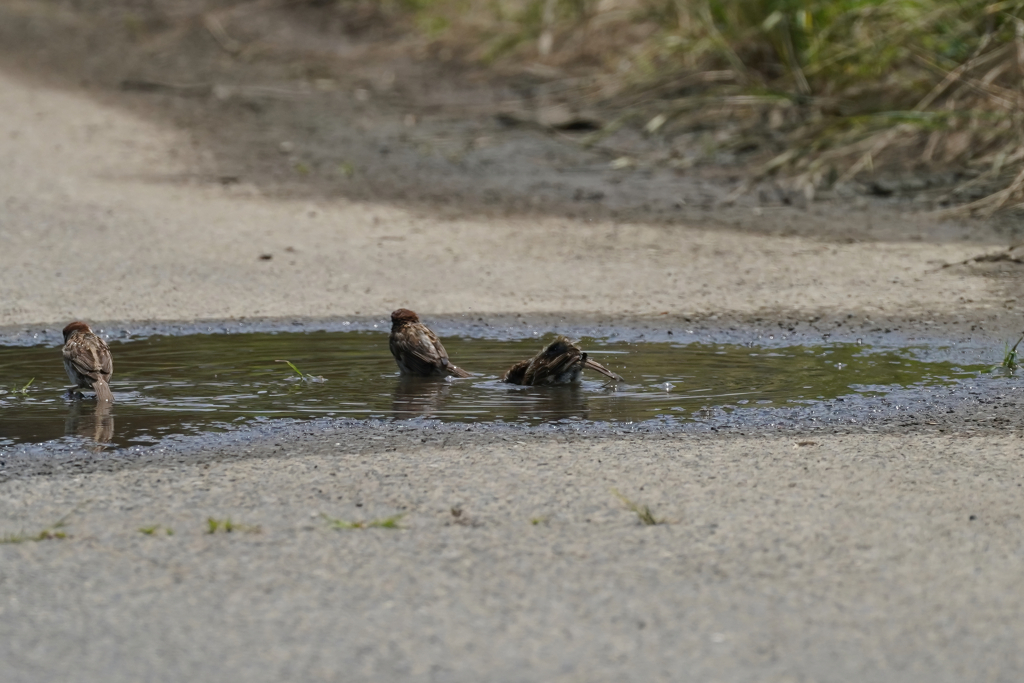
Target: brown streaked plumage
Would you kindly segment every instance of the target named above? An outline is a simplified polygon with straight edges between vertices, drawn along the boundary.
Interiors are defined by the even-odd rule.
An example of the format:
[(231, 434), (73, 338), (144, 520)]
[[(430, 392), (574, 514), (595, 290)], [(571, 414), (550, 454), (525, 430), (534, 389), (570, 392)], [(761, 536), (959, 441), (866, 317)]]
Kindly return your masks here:
[(503, 376), (502, 381), (507, 383), (530, 386), (536, 386), (574, 383), (578, 380), (585, 368), (592, 369), (615, 381), (623, 381), (621, 377), (594, 361), (569, 339), (561, 335), (547, 345), (534, 357), (515, 364)]
[(106, 343), (91, 331), (87, 323), (76, 321), (66, 326), (63, 331), (64, 342), (63, 351), (63, 364), (70, 380), (75, 387), (94, 390), (98, 401), (112, 403), (113, 397), (109, 387), (109, 381), (112, 374), (112, 359), (110, 351)]
[(445, 376), (470, 377), (469, 373), (451, 363), (447, 353), (437, 336), (428, 328), (420, 322), (416, 312), (402, 308), (394, 311), (391, 315), (392, 325), (389, 341), (389, 346), (402, 374), (426, 377), (433, 376)]

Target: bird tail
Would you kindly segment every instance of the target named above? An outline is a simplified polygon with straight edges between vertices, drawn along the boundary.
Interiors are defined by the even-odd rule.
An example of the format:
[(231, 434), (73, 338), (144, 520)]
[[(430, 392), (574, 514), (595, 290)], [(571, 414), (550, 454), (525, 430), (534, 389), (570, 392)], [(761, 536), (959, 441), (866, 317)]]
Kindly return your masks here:
[(95, 390), (98, 403), (113, 403), (114, 398), (110, 389), (106, 381), (101, 379), (94, 381), (92, 388)]
[(615, 381), (624, 381), (622, 377), (609, 370), (599, 363), (589, 358), (584, 355), (584, 367), (598, 372)]
[(470, 373), (458, 367), (453, 364), (449, 364), (446, 369), (453, 375), (457, 377), (463, 378), (467, 378), (471, 377)]

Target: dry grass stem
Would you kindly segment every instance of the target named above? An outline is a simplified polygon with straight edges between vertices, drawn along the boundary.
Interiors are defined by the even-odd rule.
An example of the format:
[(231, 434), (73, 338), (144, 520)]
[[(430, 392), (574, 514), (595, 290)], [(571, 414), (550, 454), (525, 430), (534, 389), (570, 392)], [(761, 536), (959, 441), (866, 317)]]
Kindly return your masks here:
[[(650, 163), (667, 163), (676, 168), (731, 162), (754, 170), (723, 203), (730, 204), (767, 176), (785, 178), (812, 198), (817, 191), (867, 178), (881, 169), (926, 174), (939, 167), (961, 173), (960, 182), (974, 178), (973, 165), (981, 159), (997, 159), (990, 196), (947, 209), (954, 216), (1019, 207), (1016, 176), (1024, 161), (1013, 154), (1024, 141), (1024, 1), (1020, 0), (843, 0), (794, 3), (789, 0), (504, 0), (498, 3), (466, 3), (454, 0), (368, 0), (375, 15), (418, 37), (419, 46), (527, 78), (526, 94), (510, 103), (466, 105), (479, 112), (513, 104), (525, 111), (553, 104), (575, 111), (598, 111), (598, 131), (585, 136), (574, 134), (564, 138), (648, 165), (648, 159), (618, 140), (629, 128), (648, 139)], [(238, 59), (269, 51), (285, 56), (301, 49), (283, 45), (274, 34), (255, 35), (252, 14), (295, 6), (307, 15), (366, 11), (364, 4), (329, 0), (253, 0), (223, 7), (164, 12), (169, 28), (148, 39), (156, 42), (168, 34), (184, 40), (182, 25), (208, 33), (224, 51)], [(941, 201), (952, 202), (963, 195), (952, 191)]]

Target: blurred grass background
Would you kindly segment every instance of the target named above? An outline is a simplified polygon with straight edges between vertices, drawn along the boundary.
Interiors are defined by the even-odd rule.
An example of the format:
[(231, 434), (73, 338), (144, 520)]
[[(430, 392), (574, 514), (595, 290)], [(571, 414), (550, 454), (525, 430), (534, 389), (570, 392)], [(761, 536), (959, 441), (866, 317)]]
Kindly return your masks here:
[[(658, 163), (681, 169), (702, 165), (743, 170), (745, 178), (733, 198), (767, 180), (809, 200), (829, 192), (928, 193), (925, 203), (950, 216), (1024, 209), (1024, 0), (117, 0), (16, 0), (5, 5), (24, 14), (73, 10), (91, 17), (120, 17), (120, 29), (154, 65), (178, 63), (158, 52), (199, 32), (216, 41), (228, 61), (287, 60), (302, 52), (330, 58), (339, 45), (361, 41), (393, 50), (381, 59), (399, 55), (443, 66), (433, 72), (442, 78), (471, 71), (496, 77), (536, 109), (534, 124), (575, 131), (572, 140), (611, 152), (617, 168)], [(878, 184), (884, 173), (906, 177), (906, 189)], [(541, 115), (541, 110), (561, 107), (561, 125)], [(330, 68), (310, 69), (311, 80), (332, 75)], [(289, 22), (304, 29), (291, 34), (277, 29)], [(647, 159), (628, 158), (642, 147)], [(181, 74), (181, 79), (201, 79), (198, 73)]]
[[(717, 151), (761, 152), (749, 181), (780, 175), (808, 196), (869, 174), (878, 166), (912, 169), (961, 168), (960, 183), (949, 193), (950, 212), (989, 215), (999, 209), (1024, 206), (1024, 134), (1021, 124), (1024, 47), (1024, 0), (618, 0), (390, 0), (377, 6), (410, 18), (417, 31), (447, 58), (482, 64), (499, 71), (524, 70), (546, 77), (561, 97), (579, 107), (597, 107), (612, 119), (593, 135), (594, 140), (623, 125), (634, 125), (650, 136), (670, 137), (714, 128), (713, 145)], [(310, 0), (319, 4), (350, 5), (365, 0)]]

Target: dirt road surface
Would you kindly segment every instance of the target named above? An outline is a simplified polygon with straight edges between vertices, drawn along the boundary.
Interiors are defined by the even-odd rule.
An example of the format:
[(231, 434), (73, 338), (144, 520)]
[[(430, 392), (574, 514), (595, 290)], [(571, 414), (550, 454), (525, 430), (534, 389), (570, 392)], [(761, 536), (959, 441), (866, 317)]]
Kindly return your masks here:
[[(301, 436), (263, 437), (138, 465), (123, 459), (101, 467), (21, 475), (12, 467), (0, 487), (0, 534), (66, 533), (67, 538), (0, 544), (0, 679), (7, 681), (382, 681), (640, 681), (1012, 681), (1022, 676), (1021, 449), (1018, 432), (979, 431), (969, 438), (936, 433), (757, 433), (747, 436), (472, 434), (328, 428)], [(216, 161), (187, 133), (63, 89), (0, 72), (0, 324), (7, 330), (51, 328), (71, 319), (130, 321), (381, 315), (402, 304), (435, 315), (555, 314), (584, 317), (690, 317), (733, 321), (827, 316), (965, 333), (982, 324), (997, 334), (1017, 327), (1007, 282), (942, 265), (966, 260), (986, 248), (968, 241), (845, 242), (733, 232), (711, 225), (655, 224), (553, 216), (448, 218), (407, 207), (339, 199), (269, 197), (255, 184), (217, 182)], [(401, 515), (398, 528), (334, 529), (325, 517), (359, 522)], [(651, 508), (666, 524), (643, 526), (612, 491)], [(235, 531), (208, 534), (208, 518), (234, 521)]]
[(772, 314), (783, 311), (806, 315), (834, 311), (892, 317), (957, 317), (966, 304), (983, 309), (1003, 303), (989, 281), (940, 267), (978, 255), (978, 244), (828, 243), (797, 237), (767, 237), (685, 226), (526, 218), (444, 220), (386, 206), (342, 201), (286, 201), (261, 198), (255, 189), (194, 180), (203, 168), (202, 151), (191, 147), (186, 136), (69, 94), (3, 78), (5, 114), (1, 124), (4, 300), (0, 307), (0, 325), (61, 322), (73, 316), (93, 320), (178, 320), (248, 316), (330, 316), (384, 314), (404, 304), (429, 314), (569, 312), (644, 315)]

